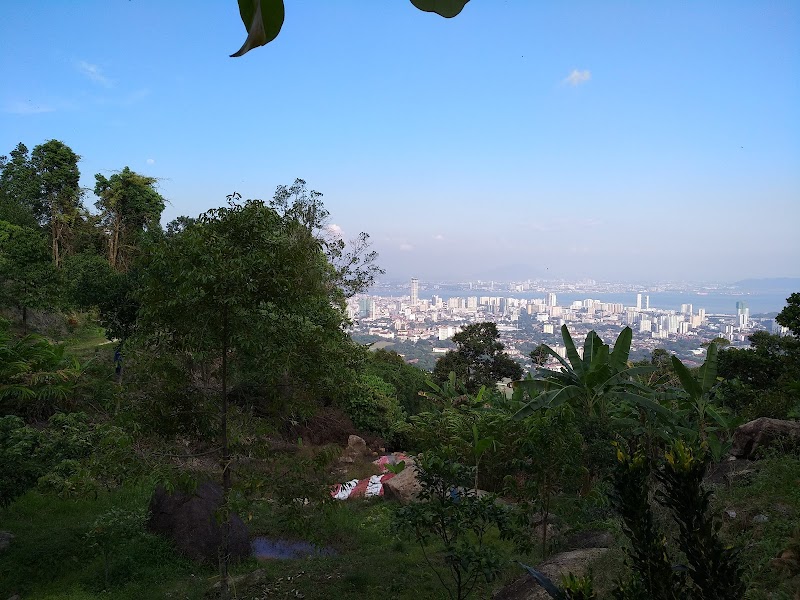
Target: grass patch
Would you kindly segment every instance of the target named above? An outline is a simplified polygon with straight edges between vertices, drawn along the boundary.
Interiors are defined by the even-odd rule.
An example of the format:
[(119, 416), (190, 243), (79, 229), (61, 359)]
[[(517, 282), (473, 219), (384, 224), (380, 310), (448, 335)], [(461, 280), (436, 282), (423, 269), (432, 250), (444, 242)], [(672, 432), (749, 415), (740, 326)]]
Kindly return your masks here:
[(754, 463), (756, 472), (750, 480), (734, 486), (717, 490), (714, 502), (716, 510), (735, 512), (735, 517), (725, 516), (721, 530), (724, 537), (733, 544), (743, 548), (742, 556), (748, 588), (746, 596), (747, 600), (788, 600), (797, 598), (800, 593), (800, 575), (792, 576), (773, 568), (769, 563), (791, 544), (800, 542), (798, 531), (800, 520), (800, 458), (794, 455), (770, 457)]
[(130, 510), (143, 510), (149, 500), (149, 491), (141, 487), (124, 489), (93, 499), (66, 500), (37, 492), (28, 492), (0, 514), (3, 529), (16, 535), (10, 547), (0, 555), (0, 598), (18, 594), (25, 598), (64, 599), (111, 597), (117, 599), (165, 598), (166, 594), (181, 590), (180, 598), (201, 599), (207, 586), (205, 580), (214, 573), (198, 567), (175, 553), (169, 543), (156, 536), (145, 534), (129, 541), (121, 541), (109, 559), (109, 587), (105, 585), (104, 563), (101, 555), (88, 544), (86, 536), (97, 518), (112, 507)]

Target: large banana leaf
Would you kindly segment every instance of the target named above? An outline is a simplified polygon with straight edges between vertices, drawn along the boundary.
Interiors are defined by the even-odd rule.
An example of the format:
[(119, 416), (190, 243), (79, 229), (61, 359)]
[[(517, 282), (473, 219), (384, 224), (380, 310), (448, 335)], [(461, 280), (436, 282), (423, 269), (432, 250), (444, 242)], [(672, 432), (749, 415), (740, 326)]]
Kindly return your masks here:
[(707, 355), (704, 364), (700, 367), (699, 372), (700, 385), (703, 392), (709, 392), (716, 382), (718, 366), (718, 349), (716, 343), (711, 343), (707, 350)]
[(593, 330), (588, 333), (584, 344), (583, 363), (584, 372), (588, 372), (598, 364), (596, 360), (604, 343), (594, 330)]
[(550, 596), (556, 600), (566, 600), (566, 594), (553, 584), (554, 583), (542, 573), (533, 568), (522, 563), (519, 563), (533, 578)]
[(582, 376), (584, 372), (583, 363), (580, 357), (567, 327), (566, 324), (561, 326), (561, 333), (565, 344), (567, 356), (571, 364), (574, 371), (580, 376)]
[(575, 386), (566, 386), (544, 392), (535, 397), (528, 403), (516, 412), (513, 418), (518, 419), (524, 418), (540, 410), (558, 407), (576, 398), (580, 397), (584, 394), (584, 390)]
[(678, 376), (685, 391), (694, 399), (699, 399), (703, 393), (703, 388), (693, 376), (687, 367), (674, 355), (671, 358), (674, 369)]
[(615, 395), (621, 399), (631, 404), (671, 420), (674, 414), (669, 408), (663, 406), (651, 398), (636, 393), (625, 391), (618, 391)]
[(612, 369), (618, 372), (624, 370), (627, 366), (627, 362), (629, 357), (632, 340), (632, 332), (631, 328), (626, 326), (620, 333), (614, 345), (614, 348), (609, 357), (609, 363)]
[[(571, 365), (554, 350), (550, 347), (544, 344), (544, 348), (547, 353), (556, 358), (565, 370), (567, 372), (573, 374), (575, 373)], [(539, 369), (542, 371), (547, 369)]]

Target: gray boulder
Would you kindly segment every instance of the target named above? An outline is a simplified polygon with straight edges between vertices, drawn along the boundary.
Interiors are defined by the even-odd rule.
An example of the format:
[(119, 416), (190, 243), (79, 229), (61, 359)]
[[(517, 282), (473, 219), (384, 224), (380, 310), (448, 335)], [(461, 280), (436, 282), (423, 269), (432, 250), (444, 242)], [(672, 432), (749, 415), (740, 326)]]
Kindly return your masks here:
[(15, 536), (12, 533), (4, 531), (0, 531), (0, 552), (6, 550), (10, 545)]
[(733, 456), (750, 459), (757, 458), (758, 451), (780, 443), (784, 444), (788, 447), (795, 447), (800, 445), (800, 421), (790, 421), (761, 417), (738, 427), (734, 434), (732, 447), (730, 452)]
[[(561, 583), (561, 577), (569, 573), (580, 576), (586, 573), (590, 565), (609, 550), (606, 548), (588, 548), (564, 552), (554, 555), (536, 569), (541, 572), (557, 585)], [(549, 600), (551, 596), (527, 573), (526, 575), (505, 586), (493, 596), (493, 600)]]
[[(157, 487), (150, 501), (150, 514), (147, 524), (149, 530), (172, 540), (181, 552), (197, 562), (215, 564), (218, 560), (223, 535), (222, 526), (218, 521), (216, 514), (222, 503), (223, 495), (221, 486), (215, 483), (205, 482), (197, 487), (192, 493), (176, 492), (170, 494), (161, 486)], [(243, 521), (235, 514), (230, 515), (229, 551), (232, 559), (237, 560), (249, 556), (251, 552), (248, 531)]]
[(383, 483), (384, 497), (388, 499), (392, 499), (405, 504), (415, 501), (420, 493), (422, 488), (417, 476), (417, 470), (412, 459), (407, 459), (405, 468), (398, 474)]

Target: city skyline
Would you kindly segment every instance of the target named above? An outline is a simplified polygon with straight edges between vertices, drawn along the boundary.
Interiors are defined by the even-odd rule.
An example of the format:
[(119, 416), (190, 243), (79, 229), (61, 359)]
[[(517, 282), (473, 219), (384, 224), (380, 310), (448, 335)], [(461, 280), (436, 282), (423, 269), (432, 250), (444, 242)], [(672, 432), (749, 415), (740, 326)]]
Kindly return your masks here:
[[(755, 277), (800, 276), (800, 131), (800, 5), (792, 1), (710, 3), (683, 5), (578, 2), (546, 6), (520, 0), (498, 3), (472, 0), (457, 18), (447, 20), (418, 11), (408, 2), (294, 3), (278, 40), (237, 60), (227, 56), (240, 45), (244, 30), (234, 2), (196, 3), (189, 7), (147, 1), (111, 4), (89, 0), (78, 10), (66, 3), (5, 3), (0, 10), (1, 63), (7, 84), (0, 93), (0, 154), (7, 154), (21, 141), (30, 148), (51, 138), (60, 139), (81, 156), (82, 186), (93, 188), (95, 173), (108, 174), (125, 166), (155, 178), (168, 202), (163, 222), (223, 205), (233, 190), (248, 198), (270, 198), (276, 187), (300, 177), (324, 194), (331, 230), (349, 239), (366, 230), (388, 278), (636, 278), (732, 281)], [(29, 44), (32, 34), (48, 44)]]

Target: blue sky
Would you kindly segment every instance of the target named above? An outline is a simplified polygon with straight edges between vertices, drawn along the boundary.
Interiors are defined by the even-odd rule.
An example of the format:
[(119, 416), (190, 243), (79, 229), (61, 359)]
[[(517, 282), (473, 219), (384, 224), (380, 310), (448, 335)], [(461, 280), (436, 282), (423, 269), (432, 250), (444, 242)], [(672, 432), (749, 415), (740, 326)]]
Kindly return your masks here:
[(235, 1), (78, 0), (0, 3), (0, 153), (7, 153), (21, 140), (30, 148), (50, 138), (61, 139), (81, 156), (82, 184), (93, 188), (95, 172), (109, 173), (126, 167), (160, 178), (160, 191), (169, 201), (164, 222), (184, 213), (192, 216), (223, 203), (234, 189), (247, 197), (270, 198), (276, 186), (301, 177), (323, 194), (334, 223), (350, 238), (362, 230), (370, 233), (387, 278), (565, 277), (569, 278), (733, 281), (749, 277), (800, 276), (800, 2), (551, 2), (472, 0), (454, 20), (420, 12), (406, 0), (286, 0), (286, 22), (277, 40), (238, 59), (229, 58), (246, 37)]

